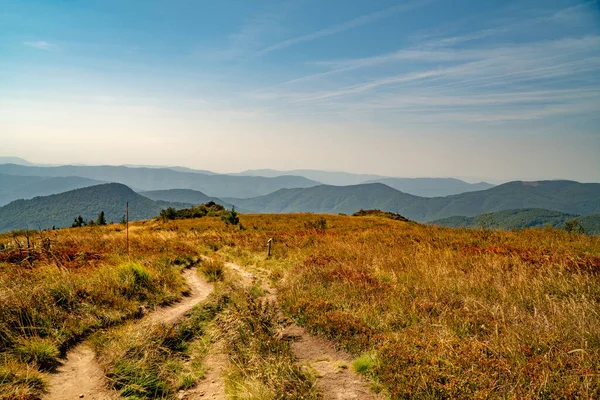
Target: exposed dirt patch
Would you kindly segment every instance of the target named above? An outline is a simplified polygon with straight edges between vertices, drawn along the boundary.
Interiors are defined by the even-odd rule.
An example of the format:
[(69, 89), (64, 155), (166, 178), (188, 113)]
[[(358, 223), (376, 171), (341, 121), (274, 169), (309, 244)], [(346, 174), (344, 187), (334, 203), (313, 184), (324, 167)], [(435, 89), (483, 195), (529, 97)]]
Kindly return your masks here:
[[(49, 393), (44, 399), (51, 400), (87, 399), (100, 400), (110, 400), (119, 398), (118, 392), (108, 389), (105, 375), (102, 369), (97, 363), (94, 351), (84, 343), (77, 346), (67, 354), (66, 358), (56, 372), (50, 376)], [(212, 291), (213, 287), (198, 276), (195, 269), (185, 270), (183, 274), (190, 288), (190, 294), (179, 302), (171, 306), (159, 309), (147, 315), (140, 323), (152, 325), (160, 323), (170, 324), (174, 323), (179, 319), (195, 305), (206, 298)]]
[(84, 398), (84, 399), (103, 400), (119, 399), (118, 393), (110, 390), (106, 387), (106, 379), (103, 371), (95, 360), (95, 354), (91, 348), (85, 344), (80, 344), (68, 353), (66, 360), (63, 363), (51, 377), (49, 387), (49, 395), (43, 398), (50, 400), (64, 400)]
[(228, 363), (227, 357), (220, 343), (216, 343), (211, 348), (207, 356), (205, 357), (204, 362), (208, 369), (204, 379), (199, 382), (197, 386), (185, 392), (180, 392), (179, 398), (191, 400), (196, 399), (210, 399), (225, 400), (226, 398), (223, 375)]
[(336, 350), (332, 342), (309, 334), (305, 329), (296, 325), (292, 325), (282, 332), (282, 337), (291, 341), (294, 354), (300, 363), (304, 363), (317, 371), (319, 377), (316, 384), (323, 394), (325, 400), (356, 399), (365, 399), (370, 400), (383, 399), (383, 397), (376, 394), (371, 391), (367, 382), (350, 369), (351, 358), (345, 353)]
[[(373, 393), (369, 388), (369, 383), (350, 369), (351, 357), (346, 353), (336, 350), (333, 342), (310, 334), (302, 327), (292, 324), (281, 333), (283, 339), (291, 341), (292, 350), (298, 361), (314, 369), (318, 374), (317, 386), (323, 394), (325, 400), (359, 399), (372, 400), (382, 400), (383, 396)], [(226, 266), (240, 273), (247, 284), (256, 280), (254, 275), (235, 263), (225, 263)], [(267, 293), (263, 297), (277, 302), (277, 290), (263, 282), (263, 290)]]

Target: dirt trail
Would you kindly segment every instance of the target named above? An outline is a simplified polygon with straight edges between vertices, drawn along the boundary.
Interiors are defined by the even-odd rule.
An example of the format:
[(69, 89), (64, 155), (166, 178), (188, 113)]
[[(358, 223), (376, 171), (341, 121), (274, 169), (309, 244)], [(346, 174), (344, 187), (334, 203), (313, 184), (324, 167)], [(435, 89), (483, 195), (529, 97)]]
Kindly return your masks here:
[(336, 350), (332, 342), (322, 338), (311, 335), (303, 328), (296, 325), (292, 325), (282, 332), (283, 338), (292, 341), (292, 350), (299, 362), (307, 364), (318, 372), (317, 386), (323, 394), (325, 400), (358, 399), (375, 400), (384, 398), (370, 390), (367, 382), (350, 369), (351, 358), (345, 353)]
[(228, 364), (228, 360), (221, 343), (216, 343), (210, 350), (203, 362), (208, 368), (204, 379), (199, 382), (195, 387), (185, 392), (181, 392), (180, 399), (190, 400), (195, 399), (204, 399), (225, 400), (227, 397), (225, 393), (225, 386), (223, 378), (223, 374)]
[[(282, 338), (292, 341), (292, 351), (299, 362), (310, 366), (318, 372), (317, 386), (321, 391), (325, 400), (343, 400), (350, 399), (383, 400), (383, 396), (373, 393), (369, 388), (369, 383), (350, 369), (351, 357), (346, 353), (336, 350), (334, 345), (331, 341), (311, 335), (302, 327), (292, 324), (282, 332)], [(226, 266), (241, 274), (244, 281), (248, 284), (256, 280), (256, 276), (235, 263), (225, 263)], [(263, 281), (263, 289), (267, 293), (263, 297), (277, 302), (277, 290)]]
[[(43, 398), (47, 400), (66, 400), (83, 398), (97, 400), (111, 400), (120, 398), (117, 392), (108, 389), (104, 373), (96, 361), (94, 352), (87, 344), (83, 343), (70, 350), (66, 359), (54, 374), (50, 375), (49, 394)], [(143, 318), (140, 322), (151, 325), (161, 323), (170, 324), (175, 322), (195, 305), (206, 298), (212, 291), (213, 287), (198, 276), (195, 269), (185, 270), (183, 275), (190, 288), (190, 294), (179, 302), (169, 307), (159, 309)]]

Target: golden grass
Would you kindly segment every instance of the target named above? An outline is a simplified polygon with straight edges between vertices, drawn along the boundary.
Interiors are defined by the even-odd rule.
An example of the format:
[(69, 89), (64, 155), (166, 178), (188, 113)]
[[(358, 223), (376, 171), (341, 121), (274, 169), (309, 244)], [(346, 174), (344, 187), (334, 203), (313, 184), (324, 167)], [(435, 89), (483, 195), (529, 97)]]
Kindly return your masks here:
[[(373, 217), (326, 216), (326, 229), (314, 229), (321, 216), (306, 214), (290, 215), (240, 215), (245, 231), (226, 226), (217, 218), (162, 222), (149, 221), (132, 224), (130, 231), (132, 262), (149, 270), (202, 254), (214, 253), (267, 274), (278, 289), (283, 311), (313, 332), (331, 339), (357, 357), (369, 353), (376, 361), (365, 370), (395, 398), (600, 398), (600, 238), (547, 229), (509, 232), (440, 228)], [(110, 288), (101, 284), (127, 263), (123, 231), (116, 226), (63, 230), (52, 233), (52, 255), (35, 260), (32, 267), (0, 260), (0, 337), (10, 339), (2, 350), (6, 365), (29, 365), (11, 355), (20, 337), (47, 336), (56, 329), (59, 317), (55, 285), (69, 281), (68, 288), (87, 287)], [(124, 299), (126, 312), (113, 315), (110, 307), (96, 312), (111, 323), (133, 316), (139, 303), (166, 301), (176, 295), (180, 280), (168, 280), (147, 299)], [(103, 326), (82, 314), (76, 314), (68, 334), (56, 335), (59, 349), (72, 338)], [(266, 240), (274, 237), (273, 257), (266, 259)], [(8, 248), (15, 248), (11, 235), (1, 235), (0, 242)], [(125, 284), (117, 278), (109, 286)]]

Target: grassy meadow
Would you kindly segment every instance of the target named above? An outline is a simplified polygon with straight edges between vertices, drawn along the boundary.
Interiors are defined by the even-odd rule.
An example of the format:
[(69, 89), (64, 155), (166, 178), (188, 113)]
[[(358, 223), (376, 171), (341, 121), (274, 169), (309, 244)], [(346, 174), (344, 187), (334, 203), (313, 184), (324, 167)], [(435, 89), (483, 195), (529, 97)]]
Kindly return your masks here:
[[(373, 388), (392, 398), (600, 398), (600, 238), (552, 229), (529, 229), (511, 232), (444, 228), (375, 217), (296, 214), (292, 215), (240, 215), (242, 227), (226, 225), (217, 217), (170, 221), (143, 221), (130, 225), (130, 257), (126, 251), (124, 227), (119, 224), (30, 234), (29, 250), (23, 232), (0, 234), (0, 398), (36, 399), (43, 393), (48, 372), (56, 365), (59, 355), (84, 337), (90, 337), (105, 370), (122, 394), (150, 398), (150, 391), (126, 391), (141, 377), (151, 376), (161, 398), (172, 398), (179, 389), (202, 379), (202, 356), (212, 339), (205, 337), (210, 326), (225, 343), (230, 365), (227, 375), (228, 392), (235, 398), (319, 398), (311, 383), (315, 378), (295, 365), (288, 345), (276, 337), (284, 323), (276, 308), (313, 333), (329, 339), (352, 355), (354, 369), (371, 380)], [(210, 280), (219, 281), (213, 296), (182, 321), (180, 329), (166, 328), (141, 335), (127, 320), (138, 318), (146, 310), (176, 301), (186, 289), (180, 270), (198, 264), (202, 255), (240, 264), (277, 288), (279, 306), (258, 301), (259, 293), (244, 291), (214, 264), (202, 267)], [(266, 240), (273, 238), (272, 258), (266, 259)]]

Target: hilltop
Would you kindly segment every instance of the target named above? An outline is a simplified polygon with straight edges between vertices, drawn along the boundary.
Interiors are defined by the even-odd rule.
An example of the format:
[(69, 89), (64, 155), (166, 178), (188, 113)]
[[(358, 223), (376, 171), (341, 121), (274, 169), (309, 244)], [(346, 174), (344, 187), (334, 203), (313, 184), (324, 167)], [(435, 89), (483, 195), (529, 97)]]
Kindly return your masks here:
[[(306, 214), (286, 215), (239, 215), (244, 229), (225, 224), (221, 218), (178, 219), (187, 215), (133, 223), (129, 233), (131, 247), (128, 253), (123, 228), (111, 225), (35, 233), (30, 247), (22, 233), (0, 234), (0, 282), (7, 295), (0, 298), (0, 398), (39, 399), (47, 389), (51, 398), (68, 398), (56, 395), (55, 378), (63, 377), (77, 393), (153, 398), (205, 398), (245, 397), (257, 388), (269, 398), (319, 400), (347, 392), (357, 382), (364, 382), (363, 388), (349, 392), (359, 399), (502, 398), (600, 398), (600, 382), (595, 374), (600, 361), (600, 276), (600, 238), (556, 229), (505, 231), (454, 229), (402, 221), (400, 217), (366, 209), (363, 217)], [(85, 376), (47, 372), (60, 363), (61, 351), (67, 351), (71, 360), (84, 360), (68, 371), (98, 370), (92, 391)], [(112, 185), (110, 190), (130, 196), (135, 194), (120, 185)], [(273, 237), (271, 257), (266, 256), (265, 241)], [(194, 308), (191, 299), (213, 292)], [(394, 190), (377, 184), (373, 190)], [(179, 321), (171, 316), (179, 309)]]
[(158, 215), (163, 207), (155, 202), (138, 194), (125, 185), (114, 183), (110, 183), (73, 190), (63, 193), (26, 200), (16, 200), (0, 208), (0, 232), (10, 230), (27, 228), (32, 229), (46, 229), (54, 227), (69, 227), (76, 216), (80, 215), (86, 220), (95, 219), (101, 211), (105, 212), (106, 221), (119, 222), (125, 214), (125, 204), (129, 201), (129, 214), (130, 220), (148, 219)]

